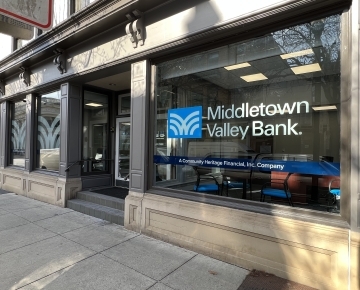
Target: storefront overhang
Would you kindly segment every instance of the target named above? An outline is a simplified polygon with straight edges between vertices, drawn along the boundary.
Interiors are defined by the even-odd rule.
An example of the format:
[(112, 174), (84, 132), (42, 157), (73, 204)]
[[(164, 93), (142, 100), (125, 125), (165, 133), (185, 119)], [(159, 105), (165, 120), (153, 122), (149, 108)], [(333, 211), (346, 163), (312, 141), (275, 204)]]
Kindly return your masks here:
[(53, 48), (60, 48), (65, 50), (69, 48), (102, 33), (116, 26), (126, 23), (130, 21), (129, 17), (136, 16), (136, 11), (140, 13), (144, 13), (158, 6), (171, 1), (167, 0), (120, 0), (116, 1), (110, 0), (99, 0), (72, 15), (66, 20), (32, 41), (24, 47), (17, 50), (7, 57), (0, 61), (0, 73), (1, 79), (5, 79), (10, 76), (19, 72), (21, 66), (29, 67), (54, 55)]
[[(72, 15), (68, 19), (29, 43), (24, 47), (15, 51), (6, 58), (0, 61), (0, 79), (4, 80), (19, 73), (20, 67), (30, 67), (45, 60), (54, 57), (54, 49), (59, 48), (65, 50), (104, 33), (116, 27), (123, 26), (130, 22), (129, 15), (137, 11), (145, 14), (145, 20), (149, 13), (156, 14), (155, 8), (166, 4), (183, 9), (188, 9), (205, 1), (197, 0), (187, 3), (182, 3), (171, 0), (99, 0)], [(150, 47), (146, 50), (127, 58), (128, 60), (146, 57), (157, 58), (174, 51), (188, 49), (218, 39), (223, 39), (236, 33), (241, 33), (245, 34), (252, 29), (267, 28), (298, 17), (297, 21), (305, 20), (303, 15), (325, 15), (335, 11), (339, 11), (350, 6), (352, 0), (288, 0), (282, 1), (272, 0), (263, 7), (247, 13), (239, 11), (239, 16), (225, 23), (201, 30), (194, 35), (186, 35), (182, 38), (160, 47)], [(154, 18), (160, 19), (164, 16), (161, 13)], [(67, 79), (72, 76), (66, 75)]]

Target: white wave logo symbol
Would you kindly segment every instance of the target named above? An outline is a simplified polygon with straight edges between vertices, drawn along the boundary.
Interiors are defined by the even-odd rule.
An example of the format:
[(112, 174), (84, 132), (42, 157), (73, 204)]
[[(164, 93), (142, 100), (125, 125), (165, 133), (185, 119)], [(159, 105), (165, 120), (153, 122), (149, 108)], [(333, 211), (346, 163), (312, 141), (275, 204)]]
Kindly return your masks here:
[(190, 114), (184, 119), (177, 114), (175, 113), (170, 113), (170, 129), (175, 133), (173, 134), (177, 136), (182, 135), (180, 136), (186, 135), (190, 135), (190, 136), (194, 134), (195, 130), (200, 128), (200, 111), (196, 111)]

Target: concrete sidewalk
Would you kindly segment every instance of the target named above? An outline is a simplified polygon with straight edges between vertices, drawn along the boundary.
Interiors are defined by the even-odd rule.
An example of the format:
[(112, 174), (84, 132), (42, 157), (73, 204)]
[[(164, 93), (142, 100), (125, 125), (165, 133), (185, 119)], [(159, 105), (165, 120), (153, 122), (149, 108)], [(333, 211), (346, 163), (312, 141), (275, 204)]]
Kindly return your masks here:
[(127, 230), (120, 226), (67, 209), (61, 208), (10, 193), (0, 191), (0, 289), (67, 289), (123, 289), (127, 290), (136, 289), (166, 290), (179, 289), (210, 290), (214, 289), (229, 290), (237, 290), (244, 280), (249, 271), (236, 266), (225, 263)]

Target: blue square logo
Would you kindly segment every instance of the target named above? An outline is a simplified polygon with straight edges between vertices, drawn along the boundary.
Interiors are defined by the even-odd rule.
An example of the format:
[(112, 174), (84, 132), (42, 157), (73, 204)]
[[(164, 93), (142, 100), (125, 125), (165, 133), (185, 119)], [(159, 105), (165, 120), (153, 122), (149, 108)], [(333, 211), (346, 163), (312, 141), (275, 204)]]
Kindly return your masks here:
[(193, 107), (168, 110), (168, 138), (202, 138), (202, 106)]

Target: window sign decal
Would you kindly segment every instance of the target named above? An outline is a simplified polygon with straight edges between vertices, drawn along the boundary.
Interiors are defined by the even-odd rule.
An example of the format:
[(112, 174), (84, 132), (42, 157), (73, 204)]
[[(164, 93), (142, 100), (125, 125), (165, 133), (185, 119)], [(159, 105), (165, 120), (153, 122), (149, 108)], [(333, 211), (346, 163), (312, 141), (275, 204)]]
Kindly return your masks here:
[[(289, 114), (288, 115), (304, 113), (309, 113), (310, 104), (306, 101), (301, 102), (295, 102), (291, 105), (288, 103), (282, 104), (273, 104), (265, 105), (262, 103), (258, 106), (251, 106), (250, 108), (248, 103), (243, 103), (240, 107), (236, 108), (233, 104), (228, 109), (223, 106), (217, 106), (215, 110), (211, 107), (207, 107), (207, 120), (237, 119), (262, 116), (260, 117)], [(206, 129), (211, 137), (240, 137), (243, 141), (249, 132), (253, 136), (259, 136), (263, 135), (268, 136), (289, 135), (302, 135), (302, 131), (297, 131), (296, 127), (299, 123), (293, 123), (289, 117), (284, 123), (278, 124), (270, 124), (264, 125), (264, 122), (258, 120), (252, 122), (252, 126), (233, 126), (229, 123), (224, 123), (220, 125), (216, 123), (212, 125), (206, 124)], [(202, 106), (196, 107), (192, 107), (176, 109), (170, 109), (168, 112), (168, 138), (202, 138)]]
[[(265, 105), (262, 103), (258, 106), (251, 106), (250, 108), (248, 103), (244, 103), (239, 107), (237, 108), (233, 105), (226, 109), (222, 106), (217, 106), (215, 110), (208, 106), (208, 114), (207, 116), (208, 120), (240, 119), (243, 118), (273, 116), (277, 114), (282, 115), (286, 114), (290, 115), (292, 114), (309, 113), (309, 104), (306, 100), (301, 102), (293, 102), (293, 104), (285, 103), (284, 105), (278, 104), (277, 105), (273, 104)], [(243, 141), (245, 138), (247, 133), (250, 133), (254, 136), (259, 136), (264, 135), (268, 136), (287, 135), (302, 135), (302, 132), (295, 131), (298, 123), (293, 123), (290, 117), (285, 123), (277, 124), (270, 124), (264, 125), (263, 121), (253, 121), (251, 126), (252, 130), (249, 132), (250, 125), (244, 126), (233, 126), (229, 123), (224, 123), (220, 126), (216, 123), (211, 127), (208, 123), (206, 129), (208, 130), (210, 137), (235, 137), (240, 136)]]
[(202, 138), (202, 109), (201, 105), (196, 107), (193, 107), (176, 109), (172, 109), (168, 111), (168, 134), (169, 138)]
[[(339, 176), (340, 174), (340, 163), (335, 163), (323, 161), (324, 162), (307, 161), (309, 162), (295, 161), (271, 160), (264, 160), (256, 157), (252, 159), (240, 158), (242, 159), (209, 157), (204, 158), (198, 157), (176, 156), (168, 156), (154, 155), (154, 163), (159, 164), (184, 165), (194, 166), (209, 167), (227, 168), (239, 170), (247, 170), (267, 172), (275, 171), (284, 172), (289, 172), (302, 174)], [(257, 156), (261, 157), (261, 153)]]

